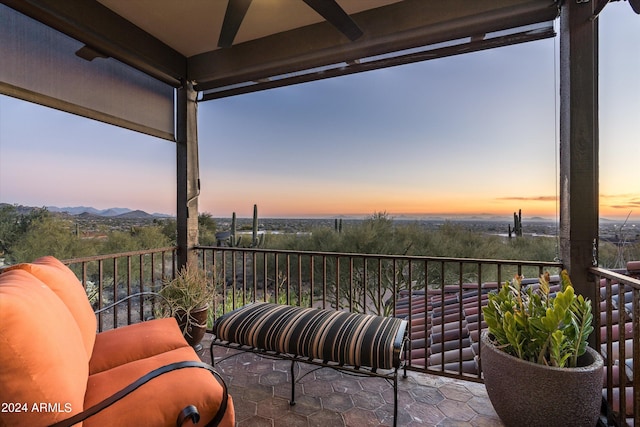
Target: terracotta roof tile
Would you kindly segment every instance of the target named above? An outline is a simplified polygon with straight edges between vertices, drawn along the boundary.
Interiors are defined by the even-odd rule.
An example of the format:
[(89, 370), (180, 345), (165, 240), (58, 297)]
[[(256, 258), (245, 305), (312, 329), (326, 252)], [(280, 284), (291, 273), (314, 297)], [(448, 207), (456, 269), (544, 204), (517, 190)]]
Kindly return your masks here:
[[(479, 337), (480, 333), (486, 326), (485, 322), (480, 323), (481, 315), (480, 311), (487, 303), (489, 292), (498, 288), (497, 282), (479, 285), (475, 284), (464, 284), (460, 286), (446, 286), (441, 290), (402, 292), (396, 306), (396, 315), (410, 321), (411, 355), (411, 362), (413, 366), (439, 371), (443, 369), (473, 375), (479, 375), (478, 357)], [(619, 307), (618, 285), (612, 284), (612, 293), (613, 309), (612, 314), (611, 336), (614, 357), (618, 358), (619, 321), (621, 312), (625, 317), (625, 337), (632, 337), (633, 333), (630, 313), (632, 298), (632, 292), (624, 292), (624, 305)], [(602, 353), (606, 356), (607, 322), (606, 307), (606, 281), (602, 281), (600, 316), (602, 349)], [(640, 277), (640, 261), (627, 263), (626, 275)], [(630, 358), (626, 370), (628, 379), (626, 392), (628, 398), (632, 398), (632, 364)], [(628, 358), (633, 354), (633, 341), (628, 338), (625, 342), (625, 353)], [(558, 276), (552, 279), (552, 292), (559, 291)], [(613, 371), (614, 378), (618, 379), (619, 361), (615, 359)], [(537, 279), (526, 279), (522, 282), (537, 287)], [(632, 400), (627, 405), (627, 412), (633, 409)], [(481, 292), (480, 307), (478, 301), (478, 292)]]

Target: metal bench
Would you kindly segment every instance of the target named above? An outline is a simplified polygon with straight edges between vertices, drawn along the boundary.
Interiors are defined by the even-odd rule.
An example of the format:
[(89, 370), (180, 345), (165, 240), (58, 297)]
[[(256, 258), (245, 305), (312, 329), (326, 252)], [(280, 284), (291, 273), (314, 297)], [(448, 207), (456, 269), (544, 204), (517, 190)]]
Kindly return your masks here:
[(213, 327), (213, 338), (210, 349), (212, 363), (214, 363), (213, 346), (220, 346), (291, 361), (291, 405), (295, 405), (295, 383), (313, 370), (296, 378), (294, 368), (297, 362), (307, 363), (321, 367), (328, 367), (351, 374), (381, 377), (392, 383), (394, 390), (394, 426), (397, 422), (397, 403), (398, 371), (401, 365), (401, 357), (407, 338), (407, 321), (398, 318), (323, 309), (308, 308), (259, 302), (247, 305), (225, 314), (215, 321)]

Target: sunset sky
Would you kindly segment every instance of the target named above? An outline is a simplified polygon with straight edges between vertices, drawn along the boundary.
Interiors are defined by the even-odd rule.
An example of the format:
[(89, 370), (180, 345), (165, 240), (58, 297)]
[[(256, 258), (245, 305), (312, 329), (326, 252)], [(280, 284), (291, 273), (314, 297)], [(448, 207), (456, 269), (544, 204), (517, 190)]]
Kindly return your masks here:
[[(201, 184), (200, 210), (216, 217), (251, 216), (253, 204), (258, 204), (261, 217), (333, 217), (339, 215), (366, 215), (383, 210), (396, 217), (402, 214), (490, 214), (506, 217), (521, 208), (524, 216), (557, 217), (557, 86), (554, 56), (559, 51), (557, 38), (206, 102), (199, 105), (199, 127)], [(175, 215), (175, 144), (0, 95), (0, 202), (36, 206), (92, 206), (99, 209), (122, 207)], [(611, 2), (600, 16), (600, 217), (640, 217), (640, 19), (625, 2)]]

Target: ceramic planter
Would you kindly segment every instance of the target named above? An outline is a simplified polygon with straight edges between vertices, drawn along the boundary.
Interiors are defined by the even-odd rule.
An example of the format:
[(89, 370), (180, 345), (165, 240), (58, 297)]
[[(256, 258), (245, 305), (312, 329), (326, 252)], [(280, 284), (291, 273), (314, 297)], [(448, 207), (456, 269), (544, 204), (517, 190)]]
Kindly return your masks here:
[(208, 311), (208, 305), (205, 307), (191, 311), (188, 320), (185, 311), (178, 311), (175, 315), (175, 317), (181, 330), (182, 330), (186, 340), (192, 347), (197, 347), (204, 336), (206, 331)]
[(485, 330), (481, 337), (481, 363), (487, 393), (496, 412), (507, 427), (537, 426), (544, 427), (563, 426), (587, 427), (596, 425), (601, 410), (603, 379), (603, 358), (594, 350), (587, 347), (587, 352), (579, 360), (577, 368), (560, 368), (546, 366), (525, 361), (510, 355), (496, 348)]

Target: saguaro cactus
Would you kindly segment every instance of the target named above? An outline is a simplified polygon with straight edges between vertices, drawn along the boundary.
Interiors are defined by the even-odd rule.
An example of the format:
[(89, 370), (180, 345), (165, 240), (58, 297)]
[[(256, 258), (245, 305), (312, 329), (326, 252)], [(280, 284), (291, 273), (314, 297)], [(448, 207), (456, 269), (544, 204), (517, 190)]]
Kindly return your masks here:
[(240, 244), (242, 237), (240, 236), (236, 239), (237, 224), (236, 223), (236, 214), (234, 211), (232, 214), (231, 230), (230, 235), (228, 239), (228, 246), (231, 247), (238, 247)]
[(520, 237), (523, 235), (522, 232), (522, 218), (521, 209), (516, 214), (514, 211), (514, 227), (512, 230), (509, 224), (509, 238), (511, 238), (514, 233), (516, 237)]
[(252, 238), (251, 247), (257, 247), (262, 245), (264, 241), (264, 234), (258, 235), (258, 213), (257, 206), (258, 205), (254, 204), (253, 216), (252, 233)]

